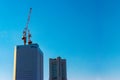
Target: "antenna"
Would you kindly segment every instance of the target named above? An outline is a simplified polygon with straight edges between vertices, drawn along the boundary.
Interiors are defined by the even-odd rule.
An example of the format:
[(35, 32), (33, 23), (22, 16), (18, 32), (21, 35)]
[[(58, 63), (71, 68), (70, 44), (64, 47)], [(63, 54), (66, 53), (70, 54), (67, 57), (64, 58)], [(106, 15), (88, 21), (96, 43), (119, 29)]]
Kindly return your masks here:
[(27, 39), (26, 34), (27, 36), (27, 31), (28, 33), (28, 44), (32, 44), (32, 42), (30, 38), (31, 36), (30, 32), (28, 28), (28, 25), (30, 21), (30, 17), (32, 10), (32, 9), (31, 7), (28, 15), (28, 17), (27, 22), (25, 27), (23, 31), (23, 35), (22, 40), (24, 41), (24, 45), (26, 45)]

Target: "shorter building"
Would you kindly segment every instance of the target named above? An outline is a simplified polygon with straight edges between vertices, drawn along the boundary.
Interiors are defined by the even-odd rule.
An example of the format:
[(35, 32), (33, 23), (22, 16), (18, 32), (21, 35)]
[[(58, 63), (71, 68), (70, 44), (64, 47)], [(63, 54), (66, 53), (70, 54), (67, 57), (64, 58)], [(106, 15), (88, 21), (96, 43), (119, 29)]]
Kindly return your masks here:
[(66, 67), (66, 59), (61, 59), (61, 57), (56, 57), (58, 58), (52, 59), (50, 57), (49, 62), (49, 80), (67, 80), (67, 76)]

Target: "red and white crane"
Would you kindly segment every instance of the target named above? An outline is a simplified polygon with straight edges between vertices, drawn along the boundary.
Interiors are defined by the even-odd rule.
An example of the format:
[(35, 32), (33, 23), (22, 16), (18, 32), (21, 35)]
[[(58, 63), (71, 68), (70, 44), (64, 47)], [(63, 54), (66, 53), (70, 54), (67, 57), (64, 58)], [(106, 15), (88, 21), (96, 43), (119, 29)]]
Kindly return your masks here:
[(32, 10), (32, 9), (31, 7), (28, 15), (28, 17), (27, 22), (25, 27), (23, 31), (23, 35), (22, 40), (24, 41), (24, 45), (26, 45), (27, 41), (27, 36), (26, 36), (28, 33), (28, 44), (32, 44), (32, 42), (30, 38), (31, 38), (30, 30), (28, 29), (28, 25), (30, 21), (30, 17)]

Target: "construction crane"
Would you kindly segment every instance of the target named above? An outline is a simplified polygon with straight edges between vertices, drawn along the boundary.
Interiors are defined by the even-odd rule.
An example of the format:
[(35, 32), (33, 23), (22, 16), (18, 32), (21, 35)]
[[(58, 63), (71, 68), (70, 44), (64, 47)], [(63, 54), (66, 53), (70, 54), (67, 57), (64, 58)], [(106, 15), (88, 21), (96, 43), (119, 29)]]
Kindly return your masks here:
[(28, 32), (28, 44), (32, 44), (32, 42), (30, 38), (31, 38), (30, 30), (28, 29), (28, 25), (30, 21), (30, 17), (32, 10), (32, 9), (31, 7), (28, 15), (28, 17), (27, 22), (25, 27), (23, 31), (23, 35), (22, 40), (24, 41), (24, 45), (26, 45), (27, 41), (27, 36), (26, 36)]

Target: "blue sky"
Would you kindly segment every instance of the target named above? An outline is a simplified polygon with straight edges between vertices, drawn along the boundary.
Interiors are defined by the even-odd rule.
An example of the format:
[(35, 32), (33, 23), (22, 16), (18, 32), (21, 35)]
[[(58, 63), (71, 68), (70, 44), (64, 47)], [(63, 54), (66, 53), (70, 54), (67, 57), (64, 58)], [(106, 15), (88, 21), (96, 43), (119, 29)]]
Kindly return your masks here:
[(119, 73), (120, 75), (120, 5), (120, 1), (118, 0), (63, 0), (11, 0), (0, 0), (0, 80), (12, 80), (13, 72), (13, 60), (14, 46), (23, 44), (23, 41), (21, 40), (22, 34), (22, 32), (25, 26), (30, 6), (31, 7), (33, 8), (30, 22), (29, 27), (31, 31), (32, 35), (32, 39), (34, 43), (38, 43), (41, 49), (44, 53), (44, 80), (48, 80), (49, 76), (48, 72), (49, 68), (48, 62), (49, 58), (54, 58), (58, 56), (60, 56), (63, 58), (67, 59), (67, 64), (68, 80), (120, 80)]

